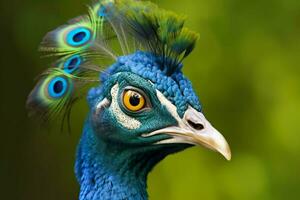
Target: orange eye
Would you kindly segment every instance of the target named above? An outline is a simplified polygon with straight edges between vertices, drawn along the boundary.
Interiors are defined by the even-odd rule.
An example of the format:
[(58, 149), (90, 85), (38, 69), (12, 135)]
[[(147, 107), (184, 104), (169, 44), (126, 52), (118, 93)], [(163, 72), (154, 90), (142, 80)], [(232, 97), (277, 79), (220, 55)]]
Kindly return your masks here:
[(130, 111), (136, 112), (134, 111), (140, 111), (143, 107), (144, 109), (145, 103), (145, 98), (139, 93), (133, 90), (128, 90), (124, 92), (123, 99), (123, 103), (126, 108)]

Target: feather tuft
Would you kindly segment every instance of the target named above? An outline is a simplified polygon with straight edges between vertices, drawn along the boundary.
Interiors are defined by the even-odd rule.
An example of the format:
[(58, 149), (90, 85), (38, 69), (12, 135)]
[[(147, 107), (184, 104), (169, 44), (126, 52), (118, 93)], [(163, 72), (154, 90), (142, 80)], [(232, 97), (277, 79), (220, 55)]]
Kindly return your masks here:
[[(52, 66), (41, 75), (39, 80), (35, 87), (30, 94), (28, 98), (27, 104), (32, 114), (37, 116), (44, 121), (55, 119), (58, 115), (62, 114), (64, 120), (69, 114), (73, 103), (85, 95), (88, 88), (99, 82), (98, 79), (103, 66), (110, 64), (118, 59), (116, 51), (121, 50), (121, 55), (129, 54), (140, 50), (148, 52), (156, 56), (160, 63), (161, 70), (168, 75), (171, 75), (182, 67), (182, 62), (192, 51), (199, 36), (194, 32), (184, 27), (185, 17), (159, 8), (154, 4), (148, 1), (126, 0), (98, 0), (92, 6), (88, 7), (88, 14), (72, 19), (67, 23), (48, 33), (44, 38), (40, 46), (40, 50), (47, 56), (53, 56), (56, 60)], [(121, 47), (116, 50), (111, 47), (116, 47), (115, 42)]]
[[(150, 2), (146, 2), (131, 0), (115, 1), (114, 13), (110, 14), (109, 20), (113, 26), (122, 28), (128, 33), (124, 35), (129, 35), (134, 38), (135, 42), (139, 44), (142, 49), (135, 49), (138, 50), (145, 50), (152, 53), (161, 58), (162, 61), (161, 66), (168, 74), (171, 74), (177, 70), (181, 64), (182, 60), (192, 51), (199, 36), (194, 32), (184, 27), (185, 17), (176, 15), (175, 13), (158, 8), (156, 5)], [(121, 32), (120, 28), (115, 30), (117, 34)]]

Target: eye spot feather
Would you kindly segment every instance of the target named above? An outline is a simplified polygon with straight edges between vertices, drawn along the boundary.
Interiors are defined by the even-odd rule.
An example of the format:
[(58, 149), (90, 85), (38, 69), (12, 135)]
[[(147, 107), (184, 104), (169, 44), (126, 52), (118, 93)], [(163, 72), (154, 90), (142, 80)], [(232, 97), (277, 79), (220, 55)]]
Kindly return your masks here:
[(106, 3), (106, 5), (100, 5), (100, 8), (99, 8), (97, 13), (99, 17), (107, 17), (109, 13), (109, 11), (110, 13), (114, 5), (112, 2), (108, 2), (110, 3)]
[(63, 68), (64, 66), (64, 71), (69, 74), (70, 74), (77, 70), (82, 62), (82, 58), (78, 55), (75, 55), (71, 57), (66, 60), (66, 63), (65, 61)]
[(92, 37), (92, 33), (91, 30), (85, 27), (77, 27), (68, 32), (66, 38), (66, 43), (71, 46), (73, 47), (77, 47), (85, 45), (89, 42)]
[(59, 98), (63, 96), (66, 92), (68, 87), (68, 83), (66, 79), (62, 77), (56, 77), (51, 80), (50, 81), (48, 85), (48, 93), (50, 97), (55, 98)]

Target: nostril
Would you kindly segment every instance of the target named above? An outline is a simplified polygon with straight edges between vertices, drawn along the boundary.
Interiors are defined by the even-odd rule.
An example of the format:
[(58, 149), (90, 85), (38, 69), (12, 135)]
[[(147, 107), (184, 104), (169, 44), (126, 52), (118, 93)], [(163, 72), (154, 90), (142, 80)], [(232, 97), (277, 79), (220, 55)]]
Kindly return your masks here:
[(198, 123), (194, 123), (193, 121), (189, 120), (188, 121), (189, 125), (195, 129), (197, 130), (201, 130), (205, 128), (204, 127), (202, 124)]

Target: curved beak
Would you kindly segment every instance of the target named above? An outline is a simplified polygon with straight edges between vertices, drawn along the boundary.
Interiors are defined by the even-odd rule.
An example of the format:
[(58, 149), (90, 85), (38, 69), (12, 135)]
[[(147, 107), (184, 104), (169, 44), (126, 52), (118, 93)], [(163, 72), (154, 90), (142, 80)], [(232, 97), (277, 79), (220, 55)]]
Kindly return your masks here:
[(144, 137), (147, 137), (159, 134), (166, 134), (172, 136), (172, 138), (160, 141), (156, 144), (184, 143), (196, 145), (201, 145), (218, 152), (222, 154), (227, 160), (231, 160), (231, 153), (230, 148), (227, 142), (223, 136), (212, 126), (202, 113), (197, 111), (193, 108), (189, 107), (185, 113), (182, 119), (177, 118), (178, 122), (178, 126), (173, 126), (161, 129), (144, 135)]

